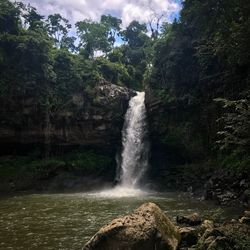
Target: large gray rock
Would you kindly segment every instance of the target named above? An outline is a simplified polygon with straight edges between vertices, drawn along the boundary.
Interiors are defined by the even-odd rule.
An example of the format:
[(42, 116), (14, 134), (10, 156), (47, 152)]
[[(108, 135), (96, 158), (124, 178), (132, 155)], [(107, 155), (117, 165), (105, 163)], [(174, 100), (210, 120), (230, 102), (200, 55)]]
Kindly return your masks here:
[(109, 224), (101, 228), (90, 240), (84, 247), (83, 250), (173, 250), (177, 249), (181, 237), (177, 229), (159, 207), (153, 203), (145, 203), (131, 214), (126, 216), (115, 219)]

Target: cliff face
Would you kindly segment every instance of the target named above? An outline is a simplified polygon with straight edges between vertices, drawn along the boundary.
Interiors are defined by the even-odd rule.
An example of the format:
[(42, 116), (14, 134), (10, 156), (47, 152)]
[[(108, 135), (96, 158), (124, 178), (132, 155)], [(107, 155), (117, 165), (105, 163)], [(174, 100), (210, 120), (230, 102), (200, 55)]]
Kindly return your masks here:
[(0, 144), (3, 152), (21, 147), (32, 145), (43, 145), (48, 143), (52, 146), (70, 146), (74, 145), (91, 146), (97, 146), (99, 147), (108, 146), (116, 147), (120, 140), (123, 121), (130, 97), (136, 94), (129, 89), (108, 83), (104, 83), (81, 93), (75, 93), (70, 100), (56, 110), (47, 115), (39, 111), (39, 107), (34, 105), (34, 99), (28, 97), (20, 102), (22, 106), (20, 116), (22, 121), (20, 123), (14, 122), (9, 122), (12, 115), (15, 116), (15, 112), (5, 112), (2, 116), (2, 120), (0, 124)]
[(151, 141), (151, 156), (150, 163), (151, 167), (149, 175), (155, 181), (156, 179), (158, 183), (163, 182), (169, 188), (175, 187), (178, 177), (183, 174), (178, 172), (181, 171), (179, 166), (183, 166), (197, 162), (199, 162), (206, 158), (206, 151), (204, 139), (207, 139), (203, 134), (203, 128), (201, 125), (200, 115), (201, 111), (195, 104), (189, 103), (184, 100), (172, 100), (165, 97), (162, 98), (152, 90), (148, 89), (146, 92), (146, 104), (148, 116), (150, 143)]

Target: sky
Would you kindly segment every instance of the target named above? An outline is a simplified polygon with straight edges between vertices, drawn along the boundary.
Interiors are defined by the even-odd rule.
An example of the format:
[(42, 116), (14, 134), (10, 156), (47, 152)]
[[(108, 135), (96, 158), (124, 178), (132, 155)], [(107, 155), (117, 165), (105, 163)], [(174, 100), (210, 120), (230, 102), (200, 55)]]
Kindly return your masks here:
[(25, 3), (30, 3), (34, 7), (36, 7), (39, 13), (46, 16), (50, 14), (60, 13), (61, 15), (69, 20), (72, 25), (79, 21), (86, 19), (91, 19), (97, 21), (99, 20), (102, 14), (110, 14), (117, 17), (121, 18), (123, 22), (123, 27), (126, 27), (132, 20), (136, 20), (140, 22), (147, 22), (153, 19), (154, 16), (164, 14), (165, 21), (171, 22), (176, 16), (177, 18), (181, 7), (180, 0), (20, 0)]

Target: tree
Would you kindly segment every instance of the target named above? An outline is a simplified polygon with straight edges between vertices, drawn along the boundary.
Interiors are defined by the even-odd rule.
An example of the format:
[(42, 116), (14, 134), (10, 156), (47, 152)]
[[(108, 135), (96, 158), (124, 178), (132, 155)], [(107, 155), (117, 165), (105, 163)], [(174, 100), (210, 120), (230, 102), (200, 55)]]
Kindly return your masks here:
[(70, 51), (71, 52), (76, 52), (77, 50), (77, 45), (76, 47), (75, 42), (77, 39), (78, 38), (71, 36), (72, 37), (64, 36), (61, 41), (60, 46), (61, 49), (66, 49)]
[(7, 0), (1, 0), (0, 3), (0, 33), (2, 33), (17, 34), (19, 31), (21, 22), (19, 16), (20, 12), (19, 10), (14, 4)]
[(79, 47), (83, 47), (88, 57), (94, 57), (94, 53), (97, 51), (101, 51), (105, 53), (109, 52), (111, 49), (111, 45), (109, 41), (108, 40), (108, 30), (106, 26), (102, 23), (94, 22), (89, 20), (85, 20), (76, 23), (77, 32), (79, 36), (81, 42)]
[(26, 5), (22, 4), (19, 4), (20, 9), (21, 7), (22, 12), (21, 12), (24, 19), (25, 26), (26, 25), (28, 25), (28, 29), (31, 30), (44, 29), (44, 24), (43, 19), (44, 21), (44, 16), (40, 15), (37, 11), (36, 8), (32, 7), (30, 4)]
[[(237, 150), (246, 156), (249, 151), (249, 97), (242, 97), (245, 92), (249, 91), (250, 67), (248, 43), (250, 43), (250, 28), (249, 18), (250, 4), (244, 1), (231, 0), (233, 1), (219, 0), (204, 1), (196, 0), (185, 0), (180, 18), (167, 26), (163, 25), (162, 31), (154, 45), (153, 64), (150, 71), (151, 75), (147, 79), (155, 93), (165, 94), (165, 100), (169, 109), (173, 108), (177, 112), (179, 119), (177, 123), (190, 122), (192, 128), (196, 130), (194, 136), (200, 135), (199, 141), (202, 141), (207, 153), (214, 157), (221, 150), (211, 150), (216, 142), (227, 155)], [(225, 106), (221, 111), (214, 103), (214, 98)], [(217, 117), (219, 120), (219, 130), (216, 124)]]
[(159, 15), (155, 13), (154, 13), (148, 22), (148, 24), (150, 28), (151, 33), (151, 37), (154, 41), (155, 40), (158, 38), (160, 32), (162, 20), (164, 18), (164, 14), (159, 14)]
[(104, 79), (115, 84), (124, 85), (129, 85), (131, 81), (131, 75), (129, 75), (127, 68), (122, 63), (118, 62), (112, 62), (109, 60), (103, 57), (100, 57), (96, 59), (95, 62), (97, 64), (98, 70), (101, 74)]
[(124, 41), (128, 42), (128, 44), (131, 48), (135, 48), (142, 47), (146, 42), (149, 38), (146, 34), (147, 30), (146, 24), (140, 24), (137, 20), (136, 22), (135, 20), (131, 22), (125, 30), (121, 32), (122, 38)]
[(59, 14), (52, 14), (54, 15), (49, 15), (46, 21), (46, 27), (48, 31), (48, 34), (53, 38), (55, 42), (55, 46), (58, 48), (62, 47), (69, 48), (73, 49), (72, 45), (74, 44), (74, 38), (70, 38), (68, 37), (68, 33), (72, 26), (70, 25), (68, 20), (64, 18)]
[(110, 15), (102, 15), (101, 18), (101, 23), (104, 24), (108, 31), (108, 40), (112, 47), (113, 47), (116, 40), (116, 36), (118, 36), (121, 29), (122, 20), (117, 18)]

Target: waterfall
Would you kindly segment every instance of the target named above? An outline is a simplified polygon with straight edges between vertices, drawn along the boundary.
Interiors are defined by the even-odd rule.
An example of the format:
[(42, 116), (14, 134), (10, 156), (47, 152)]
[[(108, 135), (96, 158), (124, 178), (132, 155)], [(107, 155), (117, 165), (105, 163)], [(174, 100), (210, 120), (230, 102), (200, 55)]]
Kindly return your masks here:
[(141, 180), (147, 169), (148, 165), (149, 144), (147, 138), (147, 127), (145, 101), (145, 92), (137, 92), (137, 95), (130, 100), (128, 109), (125, 116), (125, 120), (122, 133), (122, 140), (123, 150), (121, 156), (121, 164), (119, 168), (120, 182), (120, 186), (124, 187), (135, 188), (139, 185)]
[(147, 136), (148, 136), (147, 123), (146, 110), (144, 100), (145, 102), (145, 92), (137, 92), (137, 95), (130, 100), (128, 109), (125, 116), (125, 120), (122, 132), (122, 152), (119, 158), (120, 160), (120, 165), (117, 159), (117, 176), (118, 184), (115, 188), (107, 190), (102, 191), (95, 195), (103, 197), (119, 197), (138, 196), (148, 194), (140, 189), (140, 184), (143, 178), (148, 166), (149, 144)]

